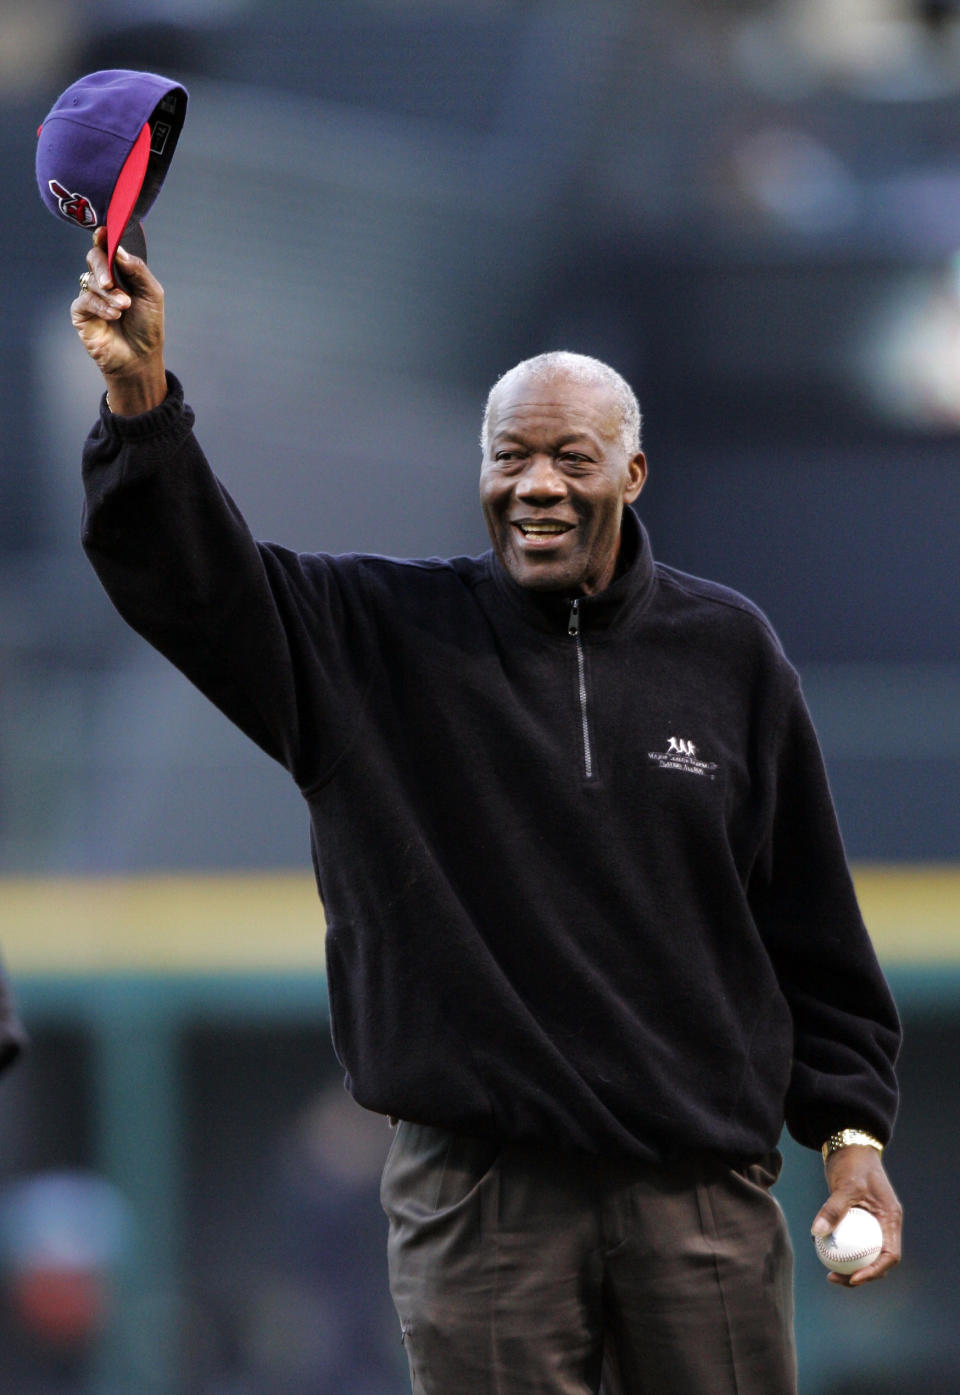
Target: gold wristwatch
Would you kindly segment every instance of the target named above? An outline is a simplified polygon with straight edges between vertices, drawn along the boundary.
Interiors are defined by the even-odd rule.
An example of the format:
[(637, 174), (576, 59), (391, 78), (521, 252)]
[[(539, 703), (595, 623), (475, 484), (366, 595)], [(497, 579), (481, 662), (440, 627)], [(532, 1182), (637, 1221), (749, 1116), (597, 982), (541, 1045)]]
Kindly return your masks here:
[(831, 1134), (822, 1145), (821, 1151), (824, 1163), (834, 1151), (850, 1146), (870, 1146), (882, 1154), (884, 1146), (880, 1141), (870, 1134), (858, 1129), (848, 1128)]

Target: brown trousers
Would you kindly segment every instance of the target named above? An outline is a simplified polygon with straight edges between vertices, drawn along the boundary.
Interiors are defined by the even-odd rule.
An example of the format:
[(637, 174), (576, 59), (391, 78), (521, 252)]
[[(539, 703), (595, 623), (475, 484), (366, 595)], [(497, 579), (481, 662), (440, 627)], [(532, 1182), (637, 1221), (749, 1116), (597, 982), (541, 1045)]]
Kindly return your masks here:
[(410, 1365), (413, 1395), (598, 1395), (629, 1395), (796, 1395), (796, 1369), (792, 1324), (792, 1253), (782, 1212), (769, 1193), (780, 1160), (739, 1170), (708, 1160), (656, 1165), (616, 1164), (469, 1138), (401, 1121), (385, 1164), (381, 1196), (390, 1224), (388, 1252), (391, 1288)]

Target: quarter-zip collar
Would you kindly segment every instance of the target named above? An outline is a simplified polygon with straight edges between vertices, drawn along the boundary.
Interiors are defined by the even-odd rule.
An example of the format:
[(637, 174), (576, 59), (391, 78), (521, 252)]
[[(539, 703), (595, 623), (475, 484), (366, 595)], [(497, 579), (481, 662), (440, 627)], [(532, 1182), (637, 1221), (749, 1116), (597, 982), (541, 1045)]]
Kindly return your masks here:
[[(651, 600), (656, 584), (656, 574), (648, 534), (633, 509), (628, 506), (624, 511), (621, 533), (621, 559), (626, 559), (626, 565), (605, 590), (595, 595), (581, 597), (577, 608), (582, 626), (595, 635), (631, 620), (645, 609)], [(487, 556), (487, 566), (497, 590), (524, 619), (538, 629), (566, 637), (570, 620), (572, 597), (562, 592), (540, 591), (520, 586), (510, 575), (491, 551)]]

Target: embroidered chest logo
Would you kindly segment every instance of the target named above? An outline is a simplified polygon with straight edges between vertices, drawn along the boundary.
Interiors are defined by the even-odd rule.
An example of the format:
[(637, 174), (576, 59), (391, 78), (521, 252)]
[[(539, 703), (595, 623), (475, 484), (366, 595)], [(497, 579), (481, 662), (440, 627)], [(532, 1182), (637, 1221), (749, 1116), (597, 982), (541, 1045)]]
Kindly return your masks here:
[(698, 749), (692, 740), (675, 736), (669, 736), (666, 750), (648, 752), (648, 758), (664, 770), (675, 770), (713, 780), (718, 767), (716, 763), (699, 759)]
[(669, 740), (667, 754), (673, 754), (695, 758), (696, 756), (696, 748), (693, 742), (675, 737), (670, 737)]

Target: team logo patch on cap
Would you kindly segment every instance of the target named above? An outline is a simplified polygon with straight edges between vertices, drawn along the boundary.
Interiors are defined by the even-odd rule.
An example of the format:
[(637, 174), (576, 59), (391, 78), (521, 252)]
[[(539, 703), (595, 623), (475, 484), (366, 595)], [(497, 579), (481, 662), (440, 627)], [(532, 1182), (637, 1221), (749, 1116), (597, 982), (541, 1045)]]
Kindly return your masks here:
[(78, 193), (72, 193), (56, 180), (52, 179), (47, 182), (49, 188), (58, 201), (59, 207), (63, 216), (74, 221), (82, 227), (95, 227), (97, 223), (96, 211), (90, 201), (84, 196)]

